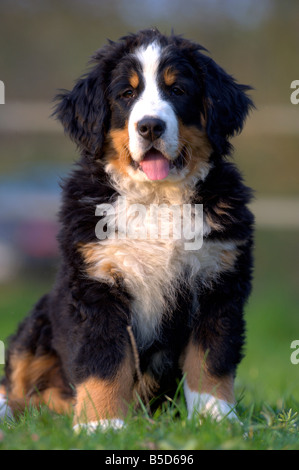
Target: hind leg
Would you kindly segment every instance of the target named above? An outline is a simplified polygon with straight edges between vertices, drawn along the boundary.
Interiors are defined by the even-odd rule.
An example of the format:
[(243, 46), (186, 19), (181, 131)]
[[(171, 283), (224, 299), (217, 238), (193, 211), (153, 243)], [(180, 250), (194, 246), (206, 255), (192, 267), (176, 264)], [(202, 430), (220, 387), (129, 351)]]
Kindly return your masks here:
[(10, 373), (6, 382), (6, 392), (9, 407), (14, 414), (23, 411), (29, 406), (34, 406), (47, 405), (49, 408), (58, 413), (71, 413), (73, 400), (71, 388), (67, 387), (63, 377), (58, 357), (54, 354), (43, 355), (39, 356), (27, 351), (13, 351), (10, 360)]
[[(5, 376), (2, 388), (2, 412), (15, 414), (24, 411), (28, 405), (38, 406), (44, 404), (58, 413), (67, 413), (72, 410), (73, 398), (72, 390), (65, 379), (60, 359), (51, 346), (52, 340), (52, 331), (48, 313), (48, 297), (44, 296), (38, 303), (30, 316), (23, 321), (16, 334), (12, 339), (9, 348), (5, 366)], [(10, 407), (5, 409), (4, 402)]]

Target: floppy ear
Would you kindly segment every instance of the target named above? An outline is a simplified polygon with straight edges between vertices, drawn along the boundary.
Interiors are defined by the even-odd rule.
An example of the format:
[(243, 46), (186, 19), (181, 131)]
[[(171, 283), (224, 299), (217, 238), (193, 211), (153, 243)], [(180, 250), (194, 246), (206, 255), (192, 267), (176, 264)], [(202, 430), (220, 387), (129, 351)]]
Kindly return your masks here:
[(203, 74), (205, 93), (206, 127), (207, 135), (215, 150), (219, 152), (223, 155), (230, 154), (231, 146), (228, 140), (231, 137), (241, 132), (246, 118), (250, 110), (254, 105), (251, 99), (247, 96), (246, 92), (253, 89), (249, 86), (238, 84), (233, 77), (229, 75), (211, 59), (205, 57), (205, 64), (200, 66)]
[(92, 155), (100, 154), (103, 143), (108, 120), (109, 109), (107, 101), (105, 97), (105, 87), (102, 73), (97, 66), (85, 77), (78, 80), (72, 91), (63, 90), (61, 94), (57, 95), (55, 99), (58, 103), (53, 114), (60, 120), (63, 125), (65, 130), (81, 149), (86, 151)]

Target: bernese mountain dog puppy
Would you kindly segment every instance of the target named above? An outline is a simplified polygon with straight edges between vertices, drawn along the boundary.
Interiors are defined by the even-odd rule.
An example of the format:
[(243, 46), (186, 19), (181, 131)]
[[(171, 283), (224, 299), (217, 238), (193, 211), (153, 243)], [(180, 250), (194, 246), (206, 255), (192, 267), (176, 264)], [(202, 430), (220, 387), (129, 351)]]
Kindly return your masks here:
[[(31, 313), (21, 324), (10, 342), (2, 385), (2, 413), (17, 413), (30, 403), (34, 405), (45, 404), (57, 412), (74, 412), (74, 427), (122, 426), (130, 404), (138, 397), (151, 399), (171, 392), (181, 378), (184, 382), (184, 390), (188, 413), (208, 414), (217, 420), (224, 416), (235, 417), (234, 379), (237, 366), (242, 358), (245, 335), (244, 306), (251, 290), (253, 233), (254, 218), (247, 206), (253, 193), (244, 184), (238, 169), (227, 158), (233, 152), (229, 139), (240, 131), (253, 104), (248, 94), (251, 87), (239, 84), (211, 59), (203, 47), (174, 34), (168, 37), (153, 28), (121, 38), (117, 43), (111, 41), (93, 55), (91, 70), (77, 81), (72, 91), (63, 91), (58, 96), (55, 114), (80, 150), (80, 159), (69, 178), (64, 181), (59, 236), (61, 264), (54, 288), (41, 298)], [(122, 226), (129, 212), (131, 206), (148, 209), (152, 207), (174, 208), (202, 207), (202, 224), (196, 230), (195, 217), (199, 212), (190, 210), (195, 239), (201, 232), (202, 243), (186, 248), (186, 237), (125, 236)], [(143, 228), (153, 227), (153, 221), (146, 216), (143, 220)], [(97, 236), (97, 227), (108, 234), (105, 238)], [(162, 215), (158, 213), (156, 224), (163, 224)]]

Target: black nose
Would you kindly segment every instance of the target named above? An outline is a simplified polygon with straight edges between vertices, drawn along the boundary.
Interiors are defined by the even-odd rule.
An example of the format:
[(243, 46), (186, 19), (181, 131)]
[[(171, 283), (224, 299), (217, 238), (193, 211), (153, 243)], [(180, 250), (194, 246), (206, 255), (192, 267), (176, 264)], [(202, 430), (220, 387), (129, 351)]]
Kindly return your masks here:
[(156, 118), (146, 117), (144, 118), (138, 122), (137, 127), (138, 132), (140, 136), (147, 140), (153, 141), (159, 138), (165, 132), (166, 126), (165, 122), (163, 120)]

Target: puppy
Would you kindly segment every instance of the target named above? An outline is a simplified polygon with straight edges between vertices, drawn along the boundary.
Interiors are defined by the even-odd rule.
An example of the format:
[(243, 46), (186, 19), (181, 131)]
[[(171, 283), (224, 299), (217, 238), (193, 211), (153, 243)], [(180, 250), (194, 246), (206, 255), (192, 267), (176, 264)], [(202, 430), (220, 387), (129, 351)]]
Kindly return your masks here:
[[(253, 103), (247, 94), (251, 87), (239, 84), (210, 58), (203, 47), (175, 35), (167, 37), (154, 28), (121, 38), (118, 42), (111, 42), (95, 53), (90, 71), (77, 81), (72, 91), (64, 91), (58, 96), (55, 114), (80, 150), (80, 160), (63, 186), (59, 239), (61, 262), (55, 285), (50, 293), (42, 297), (11, 339), (7, 356), (2, 391), (2, 412), (18, 413), (29, 403), (38, 405), (44, 403), (57, 412), (74, 414), (74, 427), (121, 426), (128, 409), (138, 394), (149, 399), (171, 391), (183, 376), (188, 413), (208, 414), (217, 420), (226, 415), (235, 416), (234, 379), (244, 343), (244, 305), (250, 293), (252, 272), (253, 216), (247, 207), (252, 191), (243, 184), (239, 171), (228, 159), (232, 150), (230, 138), (241, 131)], [(177, 227), (188, 223), (190, 228), (178, 233)], [(168, 225), (175, 219), (176, 229)]]

